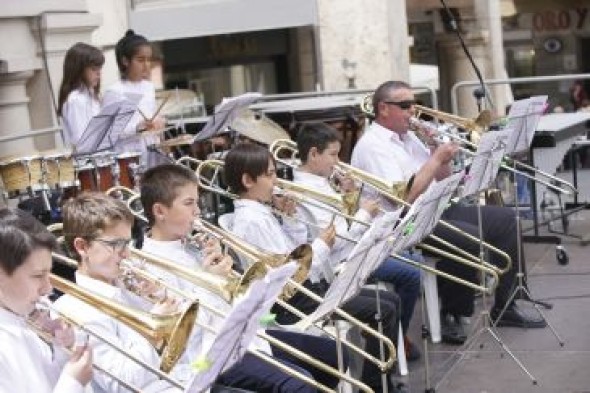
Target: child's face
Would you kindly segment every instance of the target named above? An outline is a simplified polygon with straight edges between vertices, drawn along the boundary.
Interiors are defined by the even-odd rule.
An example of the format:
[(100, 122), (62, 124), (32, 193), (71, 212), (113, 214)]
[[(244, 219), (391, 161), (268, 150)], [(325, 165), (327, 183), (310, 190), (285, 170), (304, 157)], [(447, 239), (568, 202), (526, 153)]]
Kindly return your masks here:
[(38, 248), (31, 252), (23, 264), (16, 269), (10, 277), (0, 268), (0, 303), (17, 314), (25, 316), (33, 311), (39, 298), (50, 293), (52, 289), (49, 278), (52, 262), (50, 250), (43, 248)]
[(133, 81), (149, 80), (151, 74), (152, 52), (151, 46), (147, 45), (143, 45), (138, 47), (137, 51), (131, 59), (124, 59), (128, 61), (127, 68), (126, 76), (128, 80)]
[(86, 85), (90, 88), (94, 88), (98, 87), (99, 82), (100, 82), (102, 66), (89, 66), (84, 69), (84, 81)]
[(266, 172), (260, 175), (254, 180), (249, 183), (248, 194), (249, 198), (257, 200), (260, 202), (270, 202), (272, 199), (273, 189), (276, 184), (276, 169), (273, 161), (269, 159), (268, 167)]
[(198, 185), (190, 183), (176, 189), (176, 196), (171, 205), (169, 206), (160, 205), (160, 209), (156, 214), (156, 221), (155, 225), (160, 232), (166, 237), (170, 239), (181, 239), (187, 236), (192, 231), (194, 220), (200, 216), (200, 210), (198, 204), (199, 200), (198, 195)]
[(315, 152), (307, 159), (311, 159), (317, 175), (324, 177), (329, 177), (332, 173), (335, 165), (337, 165), (339, 161), (339, 154), (341, 147), (340, 142), (336, 141), (329, 143), (322, 153)]
[(80, 270), (95, 279), (111, 284), (113, 284), (120, 274), (120, 262), (129, 256), (128, 249), (128, 245), (131, 240), (131, 224), (124, 221), (116, 221), (105, 229), (97, 238), (89, 241), (79, 238), (76, 239), (74, 243), (78, 252), (82, 258), (82, 265)]

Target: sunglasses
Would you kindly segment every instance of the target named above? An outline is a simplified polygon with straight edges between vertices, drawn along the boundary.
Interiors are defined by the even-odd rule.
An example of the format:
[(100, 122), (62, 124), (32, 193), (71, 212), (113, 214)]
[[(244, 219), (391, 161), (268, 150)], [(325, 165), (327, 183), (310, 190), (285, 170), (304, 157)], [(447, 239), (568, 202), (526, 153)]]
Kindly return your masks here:
[(414, 100), (404, 100), (402, 101), (382, 101), (385, 103), (391, 105), (395, 105), (399, 107), (400, 109), (405, 110), (409, 109), (418, 103)]

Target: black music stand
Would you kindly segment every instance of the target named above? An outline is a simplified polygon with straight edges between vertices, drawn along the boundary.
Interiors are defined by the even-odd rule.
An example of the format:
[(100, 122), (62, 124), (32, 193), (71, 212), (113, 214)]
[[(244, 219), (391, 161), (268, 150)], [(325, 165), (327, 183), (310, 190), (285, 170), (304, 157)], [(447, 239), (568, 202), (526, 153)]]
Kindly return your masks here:
[[(513, 137), (512, 130), (506, 130), (496, 132), (486, 133), (482, 136), (465, 182), (461, 197), (466, 197), (480, 194), (492, 185), (496, 177), (509, 140), (521, 140)], [(501, 339), (491, 318), (487, 305), (487, 293), (482, 290), (482, 309), (474, 325), (473, 332), (476, 326), (480, 325), (479, 329), (465, 342), (459, 359), (440, 380), (439, 384), (447, 378), (457, 365), (478, 341), (484, 333), (488, 333), (496, 342), (505, 353), (509, 355), (512, 359), (531, 380), (533, 384), (537, 385), (537, 380)], [(482, 224), (481, 205), (477, 202), (478, 225), (480, 241), (480, 262), (484, 264), (483, 229)], [(485, 273), (482, 269), (480, 279), (481, 283), (485, 283), (486, 279)], [(511, 303), (507, 301), (505, 309)], [(481, 349), (484, 344), (480, 344)]]
[(74, 149), (74, 157), (92, 154), (98, 152), (112, 149), (117, 141), (121, 138), (121, 135), (135, 112), (137, 107), (132, 101), (126, 100), (121, 100), (112, 103), (102, 108), (99, 114), (95, 116), (91, 119), (84, 132), (77, 143)]
[[(496, 326), (498, 322), (506, 311), (508, 307), (515, 299), (519, 299), (531, 302), (546, 323), (557, 340), (560, 346), (564, 347), (564, 342), (542, 311), (539, 306), (549, 309), (553, 307), (548, 303), (534, 300), (524, 282), (524, 273), (522, 263), (523, 248), (521, 236), (521, 219), (519, 211), (519, 204), (517, 195), (516, 162), (514, 159), (512, 163), (512, 168), (515, 174), (513, 184), (514, 199), (517, 241), (517, 272), (516, 276), (517, 282), (508, 300), (498, 315), (496, 320), (492, 326)], [(513, 135), (508, 141), (506, 148), (507, 154), (514, 154), (529, 150), (538, 123), (547, 98), (545, 95), (540, 97), (532, 97), (523, 104), (519, 114), (518, 121), (509, 126)]]

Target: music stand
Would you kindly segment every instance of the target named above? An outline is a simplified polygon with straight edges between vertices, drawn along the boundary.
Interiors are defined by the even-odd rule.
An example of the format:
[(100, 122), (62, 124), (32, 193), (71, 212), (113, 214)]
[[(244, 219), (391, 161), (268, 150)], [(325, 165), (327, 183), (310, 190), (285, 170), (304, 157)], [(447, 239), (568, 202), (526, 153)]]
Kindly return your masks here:
[(128, 100), (120, 100), (109, 104), (102, 108), (100, 112), (96, 116), (92, 117), (85, 130), (74, 148), (74, 157), (92, 154), (101, 151), (112, 149), (116, 142), (120, 139), (123, 132), (128, 123), (136, 111), (136, 104)]
[[(509, 140), (516, 141), (522, 141), (520, 137), (514, 138), (512, 129), (506, 129), (502, 131), (486, 133), (482, 136), (470, 168), (468, 176), (466, 176), (462, 197), (477, 195), (490, 187), (496, 177), (504, 155)], [(439, 384), (447, 378), (457, 365), (477, 342), (481, 335), (487, 333), (494, 339), (504, 352), (510, 356), (513, 360), (531, 380), (533, 384), (537, 383), (536, 379), (501, 339), (492, 322), (487, 306), (487, 297), (486, 292), (482, 290), (482, 309), (473, 327), (472, 332), (481, 324), (480, 328), (465, 342), (460, 358), (440, 380)], [(477, 202), (478, 224), (480, 243), (480, 262), (484, 263), (483, 231), (481, 209), (481, 205)], [(485, 273), (481, 270), (481, 283), (485, 282)], [(507, 302), (505, 308), (511, 303)]]
[(264, 314), (267, 314), (288, 281), (298, 268), (294, 261), (277, 268), (270, 269), (264, 279), (254, 281), (244, 296), (238, 300), (225, 320), (223, 325), (210, 348), (205, 356), (202, 372), (196, 372), (184, 393), (199, 393), (205, 391), (212, 385), (219, 375), (233, 366), (244, 356), (260, 327), (260, 320)]
[[(547, 100), (547, 96), (537, 96), (518, 102), (513, 113), (512, 106), (509, 116), (509, 124), (512, 134), (506, 147), (507, 155), (521, 153), (529, 150), (533, 137)], [(519, 299), (526, 301), (530, 301), (546, 323), (562, 348), (564, 346), (564, 342), (559, 335), (556, 330), (539, 307), (539, 304), (548, 309), (553, 308), (550, 304), (533, 299), (528, 289), (524, 283), (524, 273), (522, 263), (521, 219), (519, 211), (519, 203), (517, 195), (516, 160), (512, 160), (512, 167), (514, 174), (513, 186), (516, 227), (517, 239), (517, 262), (516, 285), (493, 325), (495, 327), (506, 311), (509, 305), (520, 295)], [(510, 114), (514, 115), (513, 120), (510, 120)]]

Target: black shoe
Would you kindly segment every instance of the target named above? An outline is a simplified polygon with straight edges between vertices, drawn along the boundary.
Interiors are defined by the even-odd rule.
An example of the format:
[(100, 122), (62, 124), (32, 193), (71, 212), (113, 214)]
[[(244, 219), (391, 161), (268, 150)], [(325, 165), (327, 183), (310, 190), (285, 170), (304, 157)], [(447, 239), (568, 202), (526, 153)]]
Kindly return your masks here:
[(407, 362), (413, 362), (419, 360), (421, 356), (420, 350), (418, 348), (413, 342), (411, 342), (407, 336), (404, 336), (404, 348)]
[[(533, 314), (527, 312), (519, 307), (515, 304), (511, 304), (502, 315), (500, 320), (497, 321), (496, 326), (531, 328), (543, 328), (548, 325), (541, 315), (537, 313)], [(495, 323), (501, 310), (499, 307), (494, 307), (491, 312), (490, 316)]]
[(450, 314), (441, 314), (441, 337), (443, 342), (448, 344), (457, 345), (461, 345), (467, 340), (467, 336), (464, 330), (463, 326), (458, 318)]

